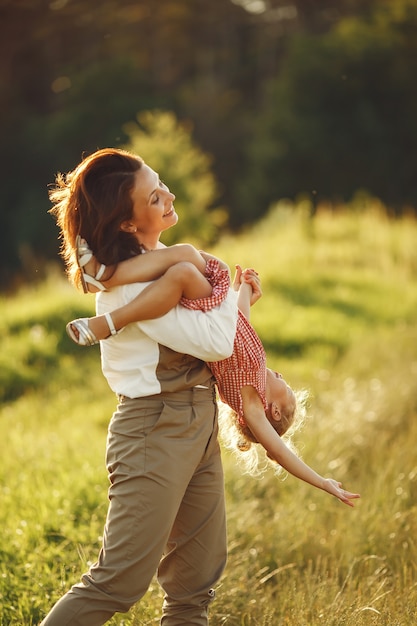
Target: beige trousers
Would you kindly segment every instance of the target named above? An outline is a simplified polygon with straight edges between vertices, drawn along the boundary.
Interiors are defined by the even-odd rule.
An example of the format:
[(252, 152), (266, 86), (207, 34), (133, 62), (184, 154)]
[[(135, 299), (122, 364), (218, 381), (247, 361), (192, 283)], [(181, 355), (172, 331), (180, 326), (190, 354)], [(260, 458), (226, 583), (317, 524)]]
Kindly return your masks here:
[(145, 593), (155, 572), (165, 593), (161, 622), (165, 626), (204, 626), (208, 625), (207, 608), (214, 595), (213, 586), (221, 575), (226, 561), (226, 533), (223, 476), (217, 433), (217, 411), (214, 389), (194, 388), (190, 390), (136, 399), (122, 398), (110, 423), (107, 450), (107, 463), (110, 481), (109, 495), (110, 503), (104, 532), (103, 543), (98, 560), (76, 585), (61, 598), (43, 621), (41, 626), (100, 626), (118, 612), (127, 612)]

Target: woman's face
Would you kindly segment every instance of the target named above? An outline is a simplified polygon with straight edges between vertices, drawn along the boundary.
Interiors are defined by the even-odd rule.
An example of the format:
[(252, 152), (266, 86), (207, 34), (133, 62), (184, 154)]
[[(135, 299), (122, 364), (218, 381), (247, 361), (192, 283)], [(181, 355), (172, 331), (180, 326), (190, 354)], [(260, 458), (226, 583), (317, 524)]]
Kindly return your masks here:
[(133, 203), (133, 211), (131, 220), (123, 224), (122, 228), (131, 232), (136, 232), (139, 240), (146, 244), (146, 237), (157, 236), (159, 239), (159, 234), (177, 223), (178, 217), (172, 204), (175, 199), (175, 195), (171, 193), (166, 185), (160, 181), (158, 174), (145, 164), (136, 172), (134, 189), (132, 189), (131, 196)]

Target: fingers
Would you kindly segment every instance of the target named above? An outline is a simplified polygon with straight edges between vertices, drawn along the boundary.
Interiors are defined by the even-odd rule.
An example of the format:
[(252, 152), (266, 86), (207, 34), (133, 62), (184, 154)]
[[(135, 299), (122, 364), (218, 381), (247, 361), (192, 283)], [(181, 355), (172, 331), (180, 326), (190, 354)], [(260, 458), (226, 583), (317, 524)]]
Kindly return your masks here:
[(246, 268), (242, 273), (242, 277), (244, 281), (249, 283), (253, 286), (257, 285), (256, 286), (260, 289), (260, 280), (259, 275), (256, 271), (251, 268)]
[(350, 507), (354, 506), (353, 500), (360, 498), (360, 494), (351, 492), (346, 490), (342, 488), (342, 483), (337, 481), (333, 479), (325, 479), (328, 486), (328, 491), (336, 497), (342, 502)]
[(247, 268), (244, 270), (242, 270), (243, 275), (246, 279), (247, 276), (252, 276), (257, 277), (260, 275), (252, 268)]
[(240, 287), (243, 283), (251, 286), (252, 294), (250, 300), (250, 307), (262, 297), (261, 282), (257, 271), (252, 268), (247, 268), (243, 270), (239, 263), (234, 266), (236, 270), (233, 282), (233, 290), (238, 291)]
[(342, 494), (338, 496), (341, 501), (351, 507), (354, 507), (354, 503), (351, 501), (358, 498), (360, 498), (360, 494), (352, 493), (341, 489)]
[(259, 296), (262, 295), (262, 291), (261, 287), (260, 282), (257, 278), (250, 278), (252, 279), (248, 279), (244, 282), (246, 282), (250, 284), (253, 290), (253, 292), (259, 294)]
[(233, 281), (233, 288), (236, 292), (239, 288), (242, 280), (242, 269), (240, 265), (236, 264), (235, 267), (235, 273)]
[(242, 267), (238, 264), (235, 265), (236, 272), (240, 272), (239, 273), (242, 277), (246, 277), (244, 276), (249, 275), (258, 276), (258, 272), (252, 268), (248, 268), (242, 269)]

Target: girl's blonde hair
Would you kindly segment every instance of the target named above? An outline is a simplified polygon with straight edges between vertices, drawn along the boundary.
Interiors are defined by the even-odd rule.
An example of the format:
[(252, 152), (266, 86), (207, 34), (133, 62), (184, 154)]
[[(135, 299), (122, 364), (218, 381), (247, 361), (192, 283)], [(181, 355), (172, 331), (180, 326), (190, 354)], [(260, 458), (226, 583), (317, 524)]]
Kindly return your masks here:
[[(271, 465), (277, 475), (284, 471), (277, 462), (269, 457), (262, 447), (258, 443), (248, 427), (239, 422), (237, 413), (224, 403), (219, 400), (219, 423), (220, 435), (223, 445), (234, 453), (238, 461), (242, 465), (245, 472), (253, 476), (261, 476)], [(296, 453), (292, 440), (293, 436), (302, 426), (306, 417), (306, 405), (308, 397), (308, 390), (299, 390), (294, 392), (296, 400), (296, 407), (293, 415), (284, 422), (282, 427), (276, 430), (285, 442), (286, 446)]]

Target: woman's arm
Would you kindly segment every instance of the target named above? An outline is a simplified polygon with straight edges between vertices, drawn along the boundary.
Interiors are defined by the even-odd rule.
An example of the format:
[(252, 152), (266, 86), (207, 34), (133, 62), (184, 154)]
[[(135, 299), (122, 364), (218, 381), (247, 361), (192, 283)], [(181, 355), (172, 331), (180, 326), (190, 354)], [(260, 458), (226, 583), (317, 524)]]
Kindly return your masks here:
[[(236, 293), (229, 289), (228, 294), (223, 302), (217, 307), (206, 312), (187, 309), (179, 304), (162, 317), (136, 323), (139, 327), (149, 338), (178, 352), (190, 355), (208, 362), (222, 360), (228, 358), (232, 353), (236, 331), (237, 313)], [(112, 292), (101, 292), (97, 297), (98, 314), (113, 310), (118, 306), (111, 303)], [(123, 287), (125, 303), (130, 301), (147, 286), (141, 282)], [(125, 330), (120, 336), (125, 335)]]
[(259, 396), (254, 388), (248, 386), (241, 389), (245, 420), (252, 433), (258, 441), (265, 449), (270, 456), (286, 470), (294, 476), (318, 488), (323, 490), (336, 497), (344, 503), (352, 507), (354, 506), (351, 500), (361, 497), (343, 489), (341, 484), (335, 480), (322, 477), (295, 455), (286, 445), (267, 419)]

